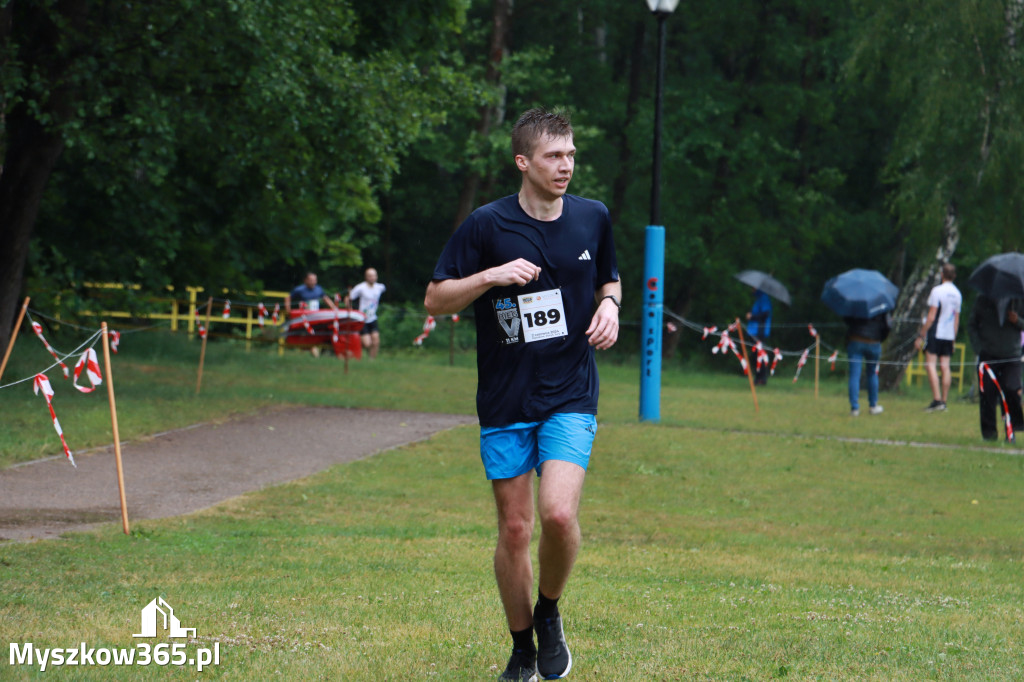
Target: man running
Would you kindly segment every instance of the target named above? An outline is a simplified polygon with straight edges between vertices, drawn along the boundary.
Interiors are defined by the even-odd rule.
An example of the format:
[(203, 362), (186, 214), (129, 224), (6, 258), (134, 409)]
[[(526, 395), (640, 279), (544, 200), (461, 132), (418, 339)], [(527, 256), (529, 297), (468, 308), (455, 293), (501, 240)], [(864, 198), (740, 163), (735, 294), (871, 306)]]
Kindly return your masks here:
[[(534, 109), (525, 112), (512, 129), (512, 154), (523, 181), (519, 192), (485, 205), (469, 216), (448, 242), (436, 266), (425, 296), (425, 306), (432, 315), (456, 313), (473, 303), (476, 321), (478, 378), (477, 407), (481, 427), (480, 448), (486, 476), (491, 481), (497, 509), (498, 535), (494, 569), (512, 641), (512, 654), (500, 679), (521, 681), (563, 678), (572, 667), (572, 656), (566, 643), (558, 603), (566, 586), (581, 543), (578, 506), (597, 425), (598, 377), (594, 349), (608, 349), (617, 341), (621, 292), (609, 212), (602, 203), (566, 193), (574, 168), (576, 150), (571, 124), (565, 115)], [(536, 512), (541, 524), (538, 564), (538, 599), (532, 606), (533, 572), (530, 545), (534, 524), (533, 470), (540, 475)]]

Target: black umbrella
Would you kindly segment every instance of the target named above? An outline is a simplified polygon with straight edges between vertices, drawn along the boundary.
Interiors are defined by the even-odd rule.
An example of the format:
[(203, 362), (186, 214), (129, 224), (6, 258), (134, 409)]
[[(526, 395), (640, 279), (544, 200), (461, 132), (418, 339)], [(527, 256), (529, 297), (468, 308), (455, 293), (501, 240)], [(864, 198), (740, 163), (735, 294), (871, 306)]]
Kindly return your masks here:
[(844, 317), (871, 318), (894, 309), (895, 301), (899, 291), (897, 287), (877, 270), (852, 269), (828, 280), (824, 287), (821, 300), (835, 312)]
[(745, 270), (733, 276), (743, 283), (767, 294), (788, 305), (792, 304), (789, 292), (783, 284), (768, 274), (757, 270)]
[(1024, 254), (1018, 253), (1004, 253), (989, 258), (976, 268), (969, 278), (968, 283), (981, 293), (993, 299), (1024, 298)]
[(1012, 252), (990, 257), (975, 269), (968, 280), (968, 284), (981, 293), (997, 301), (997, 307), (1000, 324), (1004, 324), (1006, 312), (1011, 298), (1024, 298), (1024, 254)]

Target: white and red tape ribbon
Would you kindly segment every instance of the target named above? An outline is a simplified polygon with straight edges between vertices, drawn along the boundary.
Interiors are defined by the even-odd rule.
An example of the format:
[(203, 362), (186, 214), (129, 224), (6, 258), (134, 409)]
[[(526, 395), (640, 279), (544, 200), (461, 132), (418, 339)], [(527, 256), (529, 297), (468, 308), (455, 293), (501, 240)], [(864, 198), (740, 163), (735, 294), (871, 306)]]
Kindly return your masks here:
[[(93, 348), (88, 348), (83, 354), (74, 369), (74, 373), (73, 386), (82, 393), (89, 393), (102, 383), (102, 378), (98, 362), (97, 354)], [(83, 369), (85, 369), (87, 377), (91, 385), (89, 388), (78, 385), (78, 381)]]
[(47, 403), (54, 427), (61, 441), (66, 456), (70, 463), (77, 468), (72, 453), (67, 445), (60, 425), (52, 405), (52, 400), (54, 392), (50, 383), (45, 374), (39, 373), (34, 377), (34, 391), (37, 395), (42, 391)]

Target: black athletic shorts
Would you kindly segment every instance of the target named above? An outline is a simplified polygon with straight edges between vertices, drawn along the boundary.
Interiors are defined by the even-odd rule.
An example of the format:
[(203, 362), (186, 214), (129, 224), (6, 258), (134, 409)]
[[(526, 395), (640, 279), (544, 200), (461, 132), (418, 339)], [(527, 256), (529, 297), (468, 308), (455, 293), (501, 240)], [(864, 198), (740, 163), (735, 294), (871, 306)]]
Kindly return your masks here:
[(950, 340), (941, 340), (933, 337), (928, 337), (925, 349), (927, 353), (942, 357), (950, 357), (952, 354), (954, 346), (954, 341)]
[(366, 322), (362, 328), (359, 333), (362, 335), (368, 335), (374, 332), (379, 332), (378, 320), (375, 319), (371, 322)]

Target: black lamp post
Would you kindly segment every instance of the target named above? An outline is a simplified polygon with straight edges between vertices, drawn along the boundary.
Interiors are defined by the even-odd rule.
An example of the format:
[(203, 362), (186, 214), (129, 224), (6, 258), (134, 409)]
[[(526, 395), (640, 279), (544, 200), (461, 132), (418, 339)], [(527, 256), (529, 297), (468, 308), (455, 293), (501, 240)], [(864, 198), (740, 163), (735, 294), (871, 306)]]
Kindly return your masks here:
[(639, 414), (641, 421), (660, 421), (661, 358), (662, 338), (665, 229), (661, 223), (660, 199), (661, 163), (662, 91), (663, 87), (666, 35), (665, 19), (678, 7), (679, 0), (646, 0), (648, 6), (658, 21), (658, 36), (654, 131), (652, 157), (652, 185), (650, 211), (650, 223), (647, 227), (645, 237), (645, 251), (641, 362), (641, 378)]
[(661, 225), (660, 204), (661, 157), (662, 97), (664, 77), (666, 37), (666, 20), (679, 4), (679, 0), (645, 0), (648, 6), (657, 19), (657, 54), (654, 129), (652, 157), (652, 185), (650, 211), (650, 225)]

